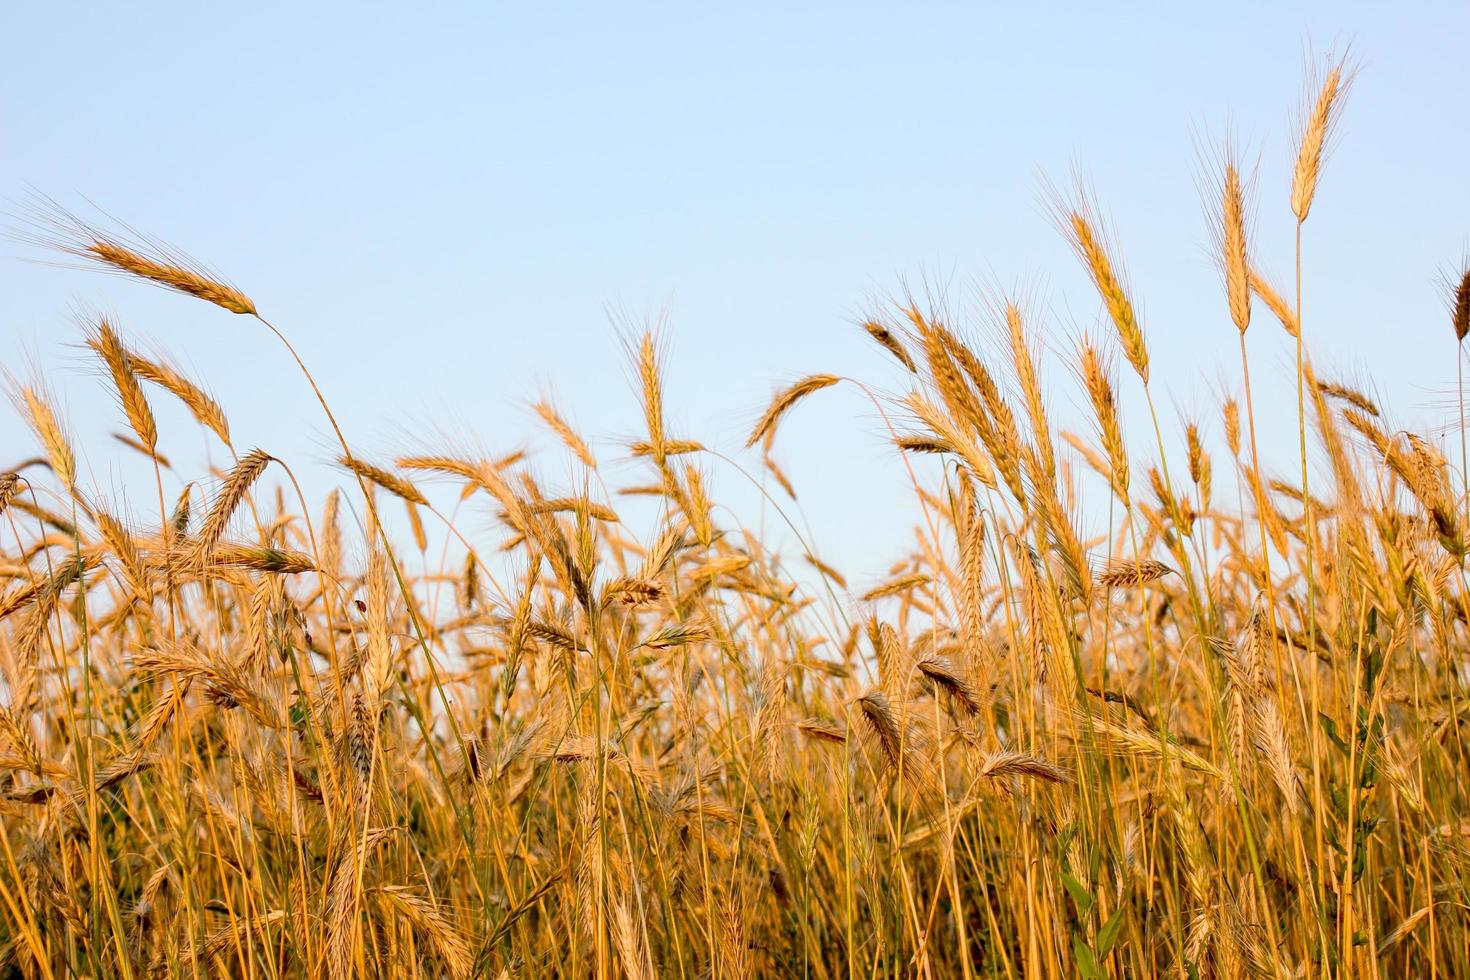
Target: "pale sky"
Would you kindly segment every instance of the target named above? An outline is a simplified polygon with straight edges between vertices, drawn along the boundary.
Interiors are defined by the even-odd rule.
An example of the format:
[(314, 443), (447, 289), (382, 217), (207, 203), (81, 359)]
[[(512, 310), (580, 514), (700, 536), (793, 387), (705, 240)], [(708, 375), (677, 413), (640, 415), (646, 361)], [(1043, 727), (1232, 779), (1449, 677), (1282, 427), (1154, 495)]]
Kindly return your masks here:
[[(1161, 411), (1198, 417), (1218, 440), (1217, 391), (1237, 386), (1236, 336), (1211, 259), (1198, 187), (1202, 157), (1230, 128), (1257, 170), (1254, 256), (1282, 282), (1289, 280), (1291, 127), (1309, 54), (1350, 44), (1362, 65), (1306, 231), (1305, 331), (1324, 372), (1370, 383), (1404, 422), (1445, 422), (1431, 403), (1454, 384), (1453, 340), (1436, 279), (1470, 242), (1470, 132), (1461, 122), (1470, 81), (1470, 5), (1345, 3), (1192, 5), (888, 4), (83, 4), (10, 3), (0, 15), (0, 197), (21, 212), (32, 188), (88, 215), (88, 202), (222, 271), (296, 342), (359, 452), (377, 460), (446, 434), (494, 450), (538, 444), (537, 471), (555, 487), (573, 477), (527, 406), (545, 390), (607, 455), (637, 433), (638, 417), (616, 323), (664, 320), (671, 429), (755, 465), (738, 447), (775, 387), (816, 370), (853, 376), (892, 390), (901, 374), (853, 324), (874, 299), (929, 282), (947, 286), (957, 310), (974, 308), (977, 282), (1021, 289), (1051, 350), (1044, 372), (1060, 422), (1079, 424), (1070, 339), (1082, 328), (1108, 334), (1095, 294), (1040, 207), (1042, 173), (1065, 183), (1075, 161), (1097, 189), (1144, 315)], [(314, 497), (337, 481), (323, 419), (292, 363), (260, 326), (188, 299), (111, 277), (32, 264), (34, 250), (0, 245), (0, 359), (22, 379), (39, 369), (65, 405), (89, 477), (147, 520), (153, 487), (107, 434), (125, 426), (98, 375), (78, 352), (77, 309), (109, 312), (128, 339), (172, 353), (225, 403), (240, 448), (258, 445), (290, 462)], [(783, 425), (777, 448), (822, 553), (859, 579), (877, 577), (911, 542), (907, 479), (872, 403), (847, 386), (818, 393)], [(1266, 450), (1292, 451), (1296, 414), (1285, 335), (1259, 308), (1250, 341)], [(186, 477), (199, 477), (205, 441), (159, 398), (164, 448)], [(749, 523), (762, 516), (739, 473), (711, 461), (713, 491)], [(29, 435), (4, 408), (0, 465), (34, 453)], [(605, 472), (609, 485), (645, 482), (632, 463)], [(1145, 454), (1153, 437), (1135, 415), (1129, 442)]]

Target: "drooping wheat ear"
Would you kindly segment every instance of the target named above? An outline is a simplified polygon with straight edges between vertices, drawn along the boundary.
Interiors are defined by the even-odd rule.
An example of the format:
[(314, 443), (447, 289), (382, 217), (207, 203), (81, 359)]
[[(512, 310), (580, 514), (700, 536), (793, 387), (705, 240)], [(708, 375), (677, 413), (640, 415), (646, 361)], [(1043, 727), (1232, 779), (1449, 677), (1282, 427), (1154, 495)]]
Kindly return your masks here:
[(630, 608), (645, 606), (659, 601), (667, 596), (667, 590), (658, 581), (629, 577), (620, 577), (611, 581), (604, 586), (599, 603), (599, 609), (615, 604)]
[(38, 233), (24, 237), (34, 244), (70, 255), (90, 263), (210, 302), (235, 314), (257, 314), (252, 300), (236, 288), (222, 281), (179, 252), (160, 243), (135, 234), (125, 237), (107, 233), (51, 201), (42, 199), (31, 223)]
[(1102, 231), (1091, 196), (1079, 186), (1074, 203), (1068, 205), (1059, 194), (1053, 193), (1053, 210), (1056, 221), (1086, 269), (1102, 299), (1121, 341), (1125, 356), (1146, 385), (1149, 378), (1149, 361), (1144, 335), (1119, 266), (1110, 254), (1106, 234)]
[(589, 519), (615, 523), (619, 521), (619, 517), (611, 508), (584, 497), (562, 497), (536, 501), (530, 508), (532, 513), (572, 512), (586, 515)]
[(773, 440), (779, 422), (783, 415), (802, 399), (819, 390), (836, 384), (840, 379), (836, 376), (825, 374), (818, 374), (809, 376), (778, 392), (753, 430), (745, 445), (749, 448), (762, 441), (768, 448)]
[(1136, 586), (1162, 579), (1166, 575), (1174, 573), (1174, 569), (1158, 561), (1151, 559), (1136, 562), (1126, 559), (1118, 559), (1109, 564), (1098, 576), (1098, 582), (1108, 588)]
[(891, 771), (897, 773), (902, 771), (902, 742), (901, 733), (888, 699), (881, 691), (872, 691), (858, 699), (862, 715), (875, 738)]
[(915, 362), (897, 336), (890, 329), (875, 321), (870, 320), (863, 323), (863, 328), (874, 340), (888, 351), (905, 367), (912, 373), (917, 373), (917, 368)]
[(215, 496), (209, 512), (200, 528), (194, 547), (194, 558), (201, 563), (205, 561), (220, 539), (230, 519), (250, 488), (274, 458), (262, 450), (254, 449), (241, 458), (228, 475)]
[(380, 885), (371, 891), (387, 908), (402, 918), (427, 939), (441, 960), (449, 976), (455, 980), (463, 980), (472, 974), (474, 959), (468, 942), (451, 924), (438, 905), (428, 898), (421, 896), (404, 886)]
[(1111, 481), (1111, 466), (1105, 457), (1074, 432), (1064, 430), (1059, 433), (1063, 441), (1067, 443), (1072, 449), (1082, 456), (1087, 465), (1105, 480)]
[(1248, 272), (1248, 280), (1251, 290), (1263, 300), (1290, 336), (1297, 337), (1300, 332), (1294, 309), (1277, 289), (1255, 268), (1250, 268)]
[(847, 735), (831, 723), (818, 719), (808, 719), (796, 723), (797, 730), (813, 740), (838, 744), (846, 743)]
[(179, 951), (180, 962), (208, 965), (211, 973), (216, 972), (221, 965), (225, 965), (225, 957), (230, 950), (254, 946), (253, 934), (263, 932), (286, 918), (287, 912), (277, 909), (257, 914), (244, 915), (236, 918), (210, 933), (201, 946), (189, 945)]
[(534, 404), (533, 408), (538, 415), (580, 462), (589, 469), (597, 469), (597, 463), (588, 445), (556, 409), (549, 399), (542, 399)]
[(107, 368), (129, 424), (150, 456), (155, 454), (158, 435), (154, 416), (130, 362), (129, 356), (115, 330), (106, 318), (100, 318), (87, 343), (99, 356)]
[(28, 729), (18, 721), (13, 713), (7, 708), (0, 707), (0, 735), (10, 742), (12, 747), (27, 768), (38, 777), (43, 777), (46, 769), (44, 760)]
[(875, 690), (858, 698), (859, 708), (869, 730), (878, 744), (890, 774), (909, 781), (917, 790), (924, 791), (933, 785), (933, 775), (918, 753), (917, 733), (901, 728), (888, 697), (883, 692)]
[(1071, 774), (1057, 765), (1038, 757), (1019, 752), (999, 751), (986, 756), (979, 769), (979, 774), (986, 779), (998, 780), (1010, 776), (1023, 776), (1046, 782), (1063, 784), (1073, 782)]
[(876, 586), (864, 593), (860, 598), (864, 601), (875, 601), (882, 598), (899, 595), (929, 585), (932, 579), (927, 575), (922, 573), (908, 573), (891, 579)]
[(219, 403), (165, 360), (153, 360), (130, 351), (128, 355), (128, 363), (132, 371), (139, 377), (168, 391), (180, 400), (198, 422), (215, 433), (226, 446), (232, 445), (227, 417)]
[(1385, 955), (1412, 933), (1431, 913), (1439, 902), (1435, 902), (1418, 909), (1406, 917), (1375, 945), (1380, 956)]
[(361, 478), (381, 487), (410, 504), (427, 505), (428, 501), (413, 483), (404, 478), (357, 458), (344, 455), (338, 457), (338, 463)]
[(1223, 266), (1229, 310), (1233, 321), (1242, 334), (1248, 329), (1250, 317), (1250, 290), (1247, 251), (1246, 211), (1241, 177), (1235, 162), (1225, 163), (1221, 204), (1220, 259)]
[(141, 940), (149, 931), (153, 923), (153, 914), (163, 886), (169, 882), (169, 873), (172, 867), (172, 863), (165, 863), (150, 874), (130, 911), (131, 926), (130, 939), (135, 942)]
[(1116, 400), (1110, 375), (1101, 355), (1092, 341), (1084, 335), (1079, 344), (1080, 367), (1082, 378), (1097, 419), (1104, 450), (1107, 456), (1110, 482), (1114, 490), (1125, 504), (1129, 501), (1130, 476), (1128, 459), (1124, 445)]
[[(706, 451), (706, 447), (696, 440), (678, 439), (665, 440), (663, 447), (664, 456), (674, 456), (702, 452)], [(630, 454), (635, 457), (650, 457), (654, 455), (654, 448), (650, 443), (640, 440), (634, 440), (629, 445)]]
[(1457, 280), (1450, 280), (1450, 295), (1451, 299), (1450, 308), (1452, 325), (1457, 341), (1463, 342), (1470, 333), (1470, 264), (1468, 264)]
[(12, 499), (22, 485), (21, 479), (17, 473), (11, 471), (0, 473), (0, 515), (4, 514)]
[(1338, 382), (1318, 380), (1315, 386), (1322, 395), (1344, 402), (1373, 417), (1378, 417), (1382, 414), (1379, 406), (1365, 393), (1348, 385)]
[(956, 452), (956, 448), (947, 441), (941, 438), (930, 436), (899, 436), (893, 440), (895, 446), (901, 450), (907, 452), (941, 455)]
[[(1291, 193), (1291, 206), (1299, 224), (1306, 221), (1314, 197), (1324, 158), (1354, 74), (1349, 57), (1345, 55), (1330, 66), (1309, 108), (1305, 111), (1299, 127), (1297, 159), (1293, 173)], [(1313, 93), (1310, 89), (1307, 94), (1310, 99)]]
[(141, 442), (133, 436), (122, 432), (114, 432), (110, 435), (117, 442), (137, 452), (154, 460), (164, 469), (172, 469), (172, 463), (166, 455), (156, 450), (151, 451)]
[(254, 682), (231, 662), (208, 656), (182, 640), (167, 650), (160, 648), (144, 648), (133, 655), (133, 669), (144, 675), (177, 674), (179, 682), (199, 680), (207, 685), (207, 693), (212, 703), (225, 709), (242, 708), (257, 722), (272, 727), (278, 724), (277, 705), (258, 689)]
[(216, 565), (240, 567), (278, 574), (299, 574), (318, 570), (310, 555), (294, 550), (229, 543), (217, 543), (212, 553), (212, 560)]
[(770, 453), (766, 452), (762, 456), (762, 465), (773, 477), (788, 496), (793, 500), (797, 499), (793, 484)]
[(70, 443), (47, 398), (39, 388), (29, 385), (21, 385), (13, 389), (13, 399), (41, 444), (51, 468), (69, 492), (76, 492), (76, 459)]
[(811, 554), (807, 554), (803, 557), (810, 564), (824, 577), (843, 589), (847, 589), (847, 580), (839, 570)]
[(1111, 720), (1100, 714), (1085, 714), (1078, 709), (1075, 714), (1079, 728), (1089, 729), (1108, 740), (1105, 747), (1108, 752), (1118, 755), (1157, 759), (1181, 765), (1186, 769), (1207, 775), (1223, 783), (1227, 780), (1226, 774), (1205, 758), (1183, 746), (1171, 736), (1158, 730), (1133, 726), (1120, 720)]
[(978, 714), (982, 708), (979, 693), (967, 678), (963, 676), (955, 665), (946, 658), (934, 656), (922, 658), (916, 665), (917, 669), (938, 687), (946, 692), (954, 701), (970, 714)]
[(465, 490), (466, 495), (475, 488), (482, 488), (495, 493), (493, 487), (501, 485), (502, 481), (497, 474), (491, 484), (487, 484), (481, 479), (487, 474), (496, 474), (504, 467), (499, 463), (493, 463), (487, 460), (473, 460), (445, 455), (398, 456), (394, 461), (395, 466), (405, 469), (459, 477), (467, 481), (469, 485)]

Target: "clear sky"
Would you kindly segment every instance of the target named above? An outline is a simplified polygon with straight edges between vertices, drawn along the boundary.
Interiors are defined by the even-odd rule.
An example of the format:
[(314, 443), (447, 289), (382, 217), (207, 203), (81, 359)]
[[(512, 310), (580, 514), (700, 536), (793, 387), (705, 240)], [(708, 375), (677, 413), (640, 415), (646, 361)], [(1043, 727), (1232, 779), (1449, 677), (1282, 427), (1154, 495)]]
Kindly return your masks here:
[[(1470, 231), (1470, 129), (1461, 122), (1470, 81), (1470, 5), (1454, 4), (649, 4), (80, 4), (10, 3), (0, 15), (0, 196), (22, 207), (29, 187), (85, 212), (87, 201), (219, 268), (296, 342), (361, 453), (383, 457), (443, 432), (496, 449), (549, 443), (526, 406), (545, 389), (605, 451), (637, 432), (636, 409), (614, 323), (663, 317), (669, 349), (668, 403), (675, 432), (734, 453), (776, 384), (822, 370), (897, 386), (899, 374), (853, 325), (872, 299), (924, 281), (946, 285), (962, 309), (979, 281), (1022, 288), (1050, 342), (1047, 385), (1065, 422), (1080, 400), (1065, 362), (1075, 330), (1101, 326), (1098, 301), (1039, 207), (1039, 173), (1063, 179), (1079, 161), (1110, 217), (1143, 312), (1163, 411), (1193, 413), (1218, 435), (1215, 391), (1236, 384), (1235, 336), (1211, 260), (1197, 185), (1200, 154), (1230, 127), (1258, 166), (1255, 255), (1284, 282), (1290, 263), (1289, 141), (1307, 55), (1349, 42), (1363, 65), (1306, 231), (1306, 323), (1312, 349), (1333, 371), (1373, 385), (1406, 421), (1444, 421), (1429, 404), (1454, 382), (1453, 342), (1435, 276), (1463, 253)], [(98, 376), (77, 353), (76, 308), (109, 311), (126, 334), (170, 352), (207, 382), (228, 409), (240, 446), (259, 445), (291, 462), (315, 494), (335, 481), (320, 413), (283, 353), (259, 326), (190, 300), (112, 278), (27, 263), (35, 254), (16, 244), (0, 247), (0, 356), (15, 375), (41, 368), (64, 401), (93, 479), (120, 492), (134, 472), (105, 434), (123, 425)], [(904, 476), (873, 407), (854, 388), (819, 393), (783, 426), (778, 449), (823, 552), (859, 575), (876, 576), (910, 541)], [(1267, 444), (1289, 449), (1288, 347), (1262, 310), (1250, 335)], [(162, 443), (193, 476), (205, 442), (169, 413)], [(32, 453), (28, 433), (3, 414), (0, 462)], [(737, 473), (712, 463), (716, 496), (752, 503)], [(544, 451), (537, 469), (565, 487), (570, 469)], [(641, 482), (634, 467), (618, 465), (608, 482)], [(150, 496), (127, 502), (146, 516)]]

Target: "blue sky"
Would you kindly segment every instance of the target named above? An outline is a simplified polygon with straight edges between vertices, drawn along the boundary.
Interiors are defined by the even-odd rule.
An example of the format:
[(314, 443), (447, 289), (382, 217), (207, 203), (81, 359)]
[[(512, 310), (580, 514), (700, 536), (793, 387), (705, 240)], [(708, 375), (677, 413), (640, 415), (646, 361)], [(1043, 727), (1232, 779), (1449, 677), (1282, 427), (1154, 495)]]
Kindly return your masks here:
[[(1470, 9), (1462, 4), (1023, 5), (973, 4), (438, 4), (71, 5), (12, 4), (0, 18), (0, 194), (21, 207), (30, 187), (85, 212), (87, 201), (223, 270), (296, 342), (360, 452), (382, 457), (444, 433), (494, 449), (551, 444), (526, 406), (546, 390), (605, 452), (637, 432), (637, 412), (615, 324), (663, 318), (669, 348), (668, 405), (675, 430), (733, 453), (775, 386), (815, 370), (852, 375), (891, 388), (902, 379), (853, 324), (873, 299), (928, 282), (946, 286), (959, 310), (974, 305), (976, 282), (1021, 289), (1048, 339), (1047, 385), (1063, 423), (1078, 425), (1069, 337), (1100, 325), (1098, 301), (1039, 206), (1039, 174), (1064, 180), (1075, 161), (1097, 188), (1142, 307), (1162, 410), (1197, 416), (1218, 436), (1215, 393), (1237, 379), (1236, 339), (1212, 262), (1197, 184), (1200, 154), (1230, 127), (1258, 166), (1255, 257), (1284, 281), (1290, 264), (1289, 142), (1307, 54), (1350, 43), (1363, 65), (1306, 231), (1306, 333), (1327, 370), (1374, 386), (1405, 422), (1444, 422), (1431, 403), (1454, 382), (1453, 343), (1435, 277), (1470, 241), (1470, 131), (1458, 123), (1470, 82)], [(76, 352), (76, 308), (108, 311), (127, 335), (167, 350), (206, 381), (229, 410), (237, 440), (288, 459), (313, 494), (335, 482), (320, 412), (284, 354), (258, 325), (122, 280), (23, 262), (37, 255), (14, 243), (0, 249), (0, 359), (19, 376), (39, 367), (64, 401), (92, 480), (121, 497), (137, 470), (105, 436), (123, 425), (100, 380)], [(783, 425), (778, 450), (823, 552), (859, 576), (877, 576), (910, 542), (907, 480), (870, 401), (842, 387), (818, 394)], [(1286, 339), (1261, 310), (1249, 335), (1266, 447), (1289, 451), (1295, 434)], [(163, 447), (193, 476), (205, 444), (177, 414), (165, 414)], [(740, 475), (713, 462), (714, 490), (751, 523), (762, 517)], [(0, 426), (0, 461), (31, 454), (29, 438), (9, 414)], [(571, 470), (548, 450), (536, 465), (549, 483), (567, 485)], [(608, 482), (640, 483), (636, 467), (615, 465)], [(1133, 424), (1134, 448), (1146, 450), (1148, 432)]]

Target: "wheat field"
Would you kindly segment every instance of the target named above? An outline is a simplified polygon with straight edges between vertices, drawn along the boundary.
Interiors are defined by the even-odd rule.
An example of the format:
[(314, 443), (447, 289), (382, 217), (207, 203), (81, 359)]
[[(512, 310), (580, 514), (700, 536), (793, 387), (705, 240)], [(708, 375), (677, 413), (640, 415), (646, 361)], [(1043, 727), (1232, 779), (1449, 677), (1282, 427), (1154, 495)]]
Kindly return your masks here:
[[(1301, 263), (1325, 158), (1354, 73), (1341, 59), (1312, 80), (1285, 185), (1253, 184), (1226, 141), (1203, 182), (1221, 289), (1241, 350), (1208, 426), (1155, 413), (1147, 337), (1121, 259), (1090, 191), (1050, 188), (1049, 211), (1098, 293), (1098, 330), (1075, 337), (1052, 333), (1016, 298), (993, 296), (989, 323), (958, 323), (916, 301), (876, 309), (851, 342), (882, 345), (890, 370), (874, 379), (815, 374), (777, 392), (740, 450), (666, 425), (659, 337), (650, 331), (629, 344), (645, 429), (610, 468), (548, 400), (536, 408), (575, 479), (553, 487), (519, 453), (494, 459), (432, 444), (393, 460), (360, 454), (298, 358), (337, 447), (343, 490), (303, 500), (289, 460), (234, 442), (226, 411), (203, 386), (99, 317), (83, 338), (113, 391), (127, 446), (156, 477), (131, 492), (137, 513), (112, 513), (104, 489), (89, 486), (46, 378), (10, 377), (10, 395), (38, 450), (0, 475), (0, 975), (35, 977), (868, 978), (872, 977), (1470, 977), (1470, 826), (1466, 814), (1470, 511), (1461, 410), (1444, 439), (1403, 429), (1372, 396), (1316, 372), (1310, 351), (1324, 331), (1301, 306)], [(875, 587), (855, 587), (799, 539), (779, 546), (731, 522), (711, 498), (710, 461), (737, 452), (763, 467), (776, 510), (793, 489), (774, 460), (782, 420), (838, 384), (861, 390), (918, 501), (914, 546)], [(248, 294), (174, 251), (44, 205), (28, 226), (52, 254), (212, 303), (243, 344), (291, 344)], [(1249, 371), (1251, 338), (1282, 329), (1295, 340), (1293, 459), (1262, 461)], [(215, 472), (175, 472), (152, 406), (177, 399), (231, 463)], [(1424, 330), (1448, 357), (1470, 333), (1470, 268), (1448, 276), (1447, 322)], [(1296, 238), (1296, 276), (1256, 267), (1250, 220)], [(1088, 407), (1087, 426), (1064, 432), (1051, 419), (1057, 396)], [(1124, 418), (1124, 393), (1141, 396), (1147, 415)], [(1043, 344), (1067, 364), (1043, 378)]]

